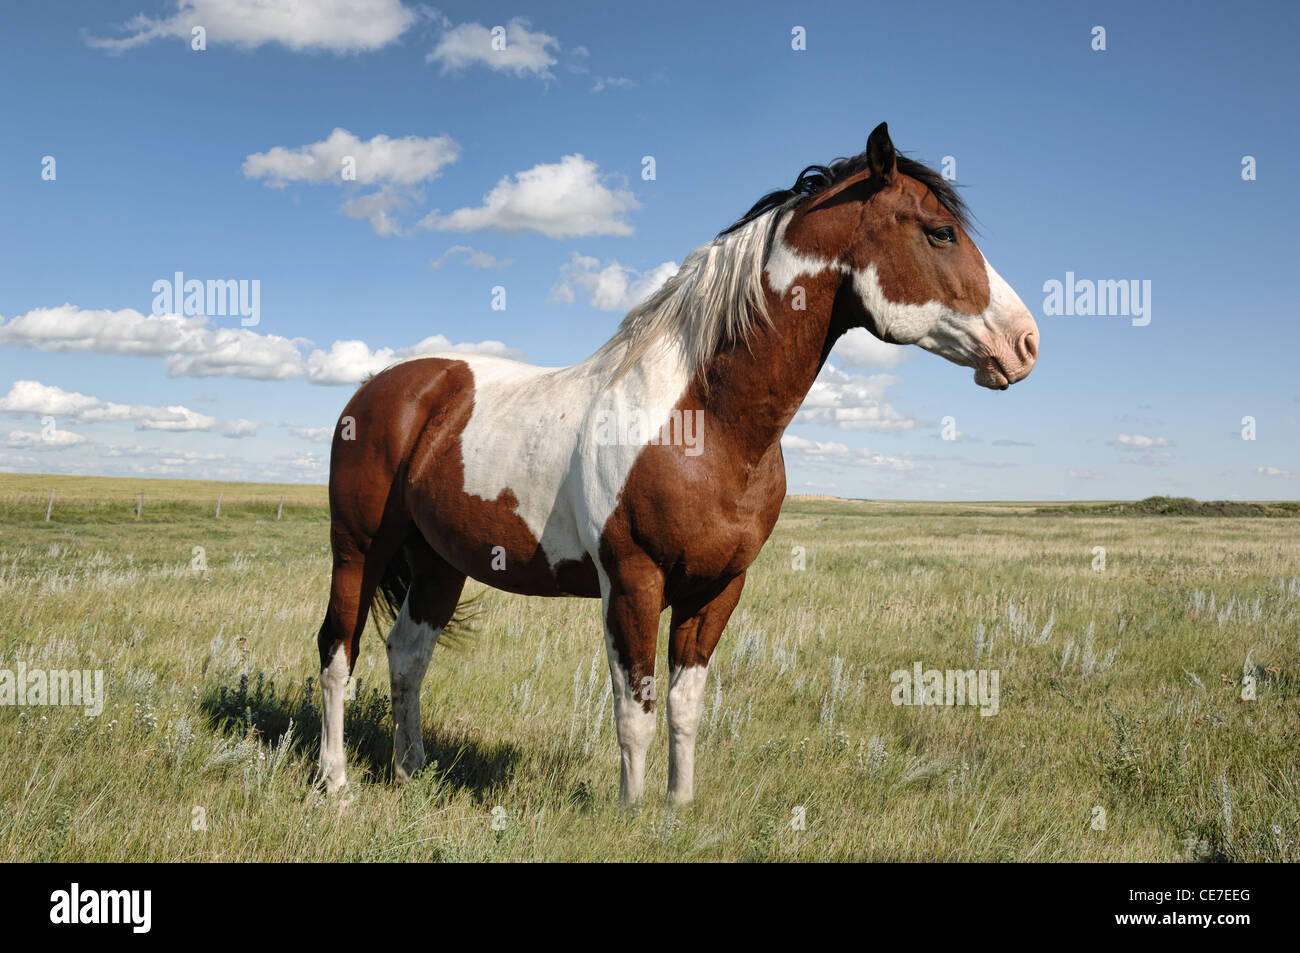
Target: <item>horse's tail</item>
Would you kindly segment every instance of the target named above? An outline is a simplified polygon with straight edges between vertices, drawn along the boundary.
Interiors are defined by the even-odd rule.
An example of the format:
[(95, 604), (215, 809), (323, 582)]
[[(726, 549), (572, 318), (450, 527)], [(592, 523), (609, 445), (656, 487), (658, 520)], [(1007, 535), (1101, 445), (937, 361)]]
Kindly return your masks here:
[[(413, 573), (404, 549), (401, 546), (390, 561), (377, 587), (371, 610), (371, 616), (375, 621), (381, 637), (385, 637), (385, 629), (391, 627), (400, 612), (411, 586)], [(459, 600), (451, 616), (443, 626), (438, 642), (452, 648), (465, 648), (478, 630), (474, 622), (481, 609), (481, 594)]]
[(391, 626), (399, 613), (409, 591), (412, 579), (412, 571), (403, 549), (399, 547), (396, 553), (389, 563), (377, 588), (371, 612), (376, 618), (377, 626), (382, 621)]

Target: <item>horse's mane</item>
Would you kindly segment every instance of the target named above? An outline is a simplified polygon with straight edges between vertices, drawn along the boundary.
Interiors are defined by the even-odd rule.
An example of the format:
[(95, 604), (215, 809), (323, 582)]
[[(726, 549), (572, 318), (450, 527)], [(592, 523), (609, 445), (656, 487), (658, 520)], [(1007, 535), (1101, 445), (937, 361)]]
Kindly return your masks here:
[[(866, 151), (855, 156), (833, 160), (828, 166), (814, 165), (804, 169), (790, 188), (769, 192), (709, 243), (695, 250), (685, 259), (680, 269), (647, 299), (630, 310), (611, 339), (593, 357), (610, 363), (614, 380), (639, 363), (655, 345), (676, 344), (692, 376), (702, 370), (722, 347), (746, 339), (759, 321), (771, 324), (762, 285), (763, 272), (779, 222), (785, 214), (814, 196), (868, 169)], [(919, 162), (898, 153), (897, 171), (920, 181), (965, 230), (972, 230), (968, 209), (948, 179)], [(884, 185), (867, 178), (868, 198)]]

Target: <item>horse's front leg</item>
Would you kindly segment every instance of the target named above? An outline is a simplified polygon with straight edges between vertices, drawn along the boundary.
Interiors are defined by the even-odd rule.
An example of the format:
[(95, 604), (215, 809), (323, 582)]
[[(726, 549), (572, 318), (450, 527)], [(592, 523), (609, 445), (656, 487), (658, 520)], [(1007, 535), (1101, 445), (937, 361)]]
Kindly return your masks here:
[(668, 800), (673, 804), (683, 804), (692, 800), (694, 788), (694, 757), (696, 738), (703, 707), (709, 662), (723, 630), (740, 597), (745, 577), (742, 573), (703, 597), (673, 603), (669, 652), (668, 722), (670, 734)]
[(625, 807), (636, 805), (644, 793), (646, 754), (655, 732), (655, 665), (658, 619), (663, 607), (664, 582), (662, 574), (649, 558), (623, 561), (601, 577), (606, 642), (610, 666), (617, 734), (621, 754), (620, 803)]

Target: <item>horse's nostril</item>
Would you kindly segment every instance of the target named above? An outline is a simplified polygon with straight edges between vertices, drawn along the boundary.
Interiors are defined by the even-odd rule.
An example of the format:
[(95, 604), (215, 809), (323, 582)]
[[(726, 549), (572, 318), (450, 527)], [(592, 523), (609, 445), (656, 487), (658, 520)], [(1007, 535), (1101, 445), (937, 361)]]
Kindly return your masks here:
[(1038, 352), (1038, 338), (1036, 330), (1031, 330), (1022, 336), (1018, 344), (1017, 349), (1018, 354), (1023, 360), (1032, 361), (1036, 360)]

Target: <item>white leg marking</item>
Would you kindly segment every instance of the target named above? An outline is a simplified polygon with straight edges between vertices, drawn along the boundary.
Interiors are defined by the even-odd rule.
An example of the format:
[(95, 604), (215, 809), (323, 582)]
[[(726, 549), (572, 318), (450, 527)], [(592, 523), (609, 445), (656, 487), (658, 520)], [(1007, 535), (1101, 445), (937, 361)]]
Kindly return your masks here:
[(638, 804), (644, 792), (646, 754), (655, 732), (655, 714), (653, 706), (649, 712), (644, 711), (643, 700), (637, 697), (637, 686), (631, 685), (608, 624), (609, 581), (605, 572), (598, 566), (597, 570), (602, 592), (603, 615), (606, 621), (605, 630), (606, 643), (611, 679), (617, 738), (620, 746), (620, 802), (624, 807)]
[(629, 684), (628, 675), (618, 661), (618, 653), (607, 638), (609, 652), (617, 735), (620, 747), (620, 801), (625, 807), (638, 804), (644, 794), (646, 754), (654, 736), (656, 716), (653, 708), (648, 713), (644, 709), (643, 704)]
[(693, 796), (694, 754), (696, 737), (701, 717), (707, 679), (707, 665), (674, 669), (670, 674), (668, 702), (668, 719), (670, 734), (668, 800), (675, 805), (689, 802)]
[(322, 733), (320, 751), (320, 771), (326, 782), (326, 792), (333, 793), (346, 784), (346, 757), (343, 740), (343, 706), (348, 676), (347, 657), (341, 645), (336, 645), (329, 663), (321, 672), (322, 700)]
[(394, 756), (395, 772), (399, 781), (406, 781), (422, 766), (425, 754), (422, 741), (420, 710), (420, 690), (433, 650), (442, 631), (426, 623), (417, 623), (410, 619), (407, 596), (386, 642), (394, 723)]

